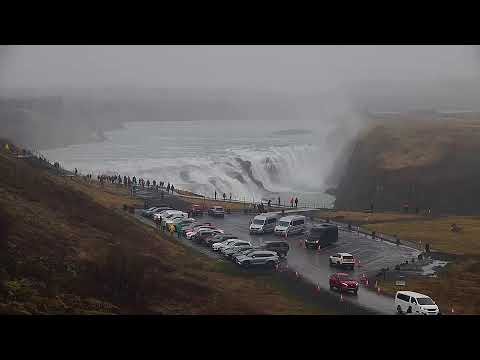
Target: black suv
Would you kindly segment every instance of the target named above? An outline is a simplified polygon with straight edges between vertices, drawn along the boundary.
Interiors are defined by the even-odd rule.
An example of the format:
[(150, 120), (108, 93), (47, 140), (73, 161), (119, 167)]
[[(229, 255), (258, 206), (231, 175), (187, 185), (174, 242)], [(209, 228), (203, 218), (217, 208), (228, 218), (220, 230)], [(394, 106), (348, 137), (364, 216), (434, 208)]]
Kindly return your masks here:
[(277, 252), (278, 256), (281, 257), (286, 257), (289, 250), (289, 245), (287, 242), (283, 241), (269, 241), (264, 243), (261, 247), (264, 250), (272, 251)]
[(316, 249), (324, 247), (333, 243), (338, 240), (338, 226), (331, 224), (325, 223), (323, 224), (315, 225), (307, 232), (307, 236), (305, 242), (305, 247), (307, 248), (311, 247)]

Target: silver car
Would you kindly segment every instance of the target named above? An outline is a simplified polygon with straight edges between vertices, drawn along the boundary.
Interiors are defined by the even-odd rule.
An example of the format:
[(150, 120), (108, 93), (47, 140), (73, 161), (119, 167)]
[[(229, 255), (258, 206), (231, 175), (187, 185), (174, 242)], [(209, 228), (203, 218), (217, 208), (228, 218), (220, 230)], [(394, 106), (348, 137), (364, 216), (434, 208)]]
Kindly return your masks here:
[(246, 255), (243, 255), (236, 258), (236, 263), (243, 267), (247, 267), (265, 265), (272, 267), (274, 267), (279, 263), (279, 258), (276, 252), (268, 251), (254, 251)]
[(241, 241), (235, 242), (222, 248), (221, 251), (223, 254), (228, 256), (227, 251), (234, 250), (234, 251), (242, 248), (246, 249), (247, 247), (251, 247), (251, 243), (247, 241), (243, 241), (239, 240)]

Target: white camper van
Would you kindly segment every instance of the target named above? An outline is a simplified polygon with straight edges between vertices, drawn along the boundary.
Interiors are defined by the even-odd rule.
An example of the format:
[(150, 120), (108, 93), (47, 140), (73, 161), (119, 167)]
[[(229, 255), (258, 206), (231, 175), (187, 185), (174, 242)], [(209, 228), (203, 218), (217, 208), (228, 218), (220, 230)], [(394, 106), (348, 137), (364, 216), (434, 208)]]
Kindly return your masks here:
[(277, 223), (277, 222), (280, 217), (278, 214), (272, 213), (265, 213), (267, 214), (256, 215), (250, 224), (249, 230), (250, 234), (260, 233), (264, 233), (273, 232)]
[(275, 235), (279, 235), (281, 236), (287, 234), (287, 235), (303, 233), (306, 229), (305, 221), (307, 217), (299, 215), (294, 215), (292, 216), (288, 216), (280, 218), (275, 227), (274, 232)]

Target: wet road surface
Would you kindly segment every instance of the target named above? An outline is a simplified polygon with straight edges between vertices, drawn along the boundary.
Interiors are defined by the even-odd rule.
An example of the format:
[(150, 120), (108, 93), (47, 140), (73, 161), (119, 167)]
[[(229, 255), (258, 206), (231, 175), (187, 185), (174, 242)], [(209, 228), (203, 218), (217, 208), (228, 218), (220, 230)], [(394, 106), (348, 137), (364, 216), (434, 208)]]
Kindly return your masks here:
[[(313, 249), (306, 249), (303, 244), (304, 235), (291, 235), (286, 240), (290, 245), (290, 250), (286, 259), (282, 261), (280, 266), (297, 272), (302, 277), (318, 287), (329, 291), (340, 299), (340, 293), (329, 290), (329, 276), (336, 272), (346, 272), (351, 274), (353, 278), (360, 280), (363, 274), (375, 272), (385, 267), (392, 269), (397, 264), (410, 260), (418, 255), (418, 250), (402, 245), (398, 246), (392, 243), (375, 239), (361, 234), (340, 230), (338, 242), (327, 248), (318, 251)], [(241, 239), (248, 240), (254, 245), (260, 245), (266, 241), (286, 239), (270, 234), (249, 234), (249, 223), (254, 216), (237, 213), (233, 214), (226, 214), (224, 218), (213, 218), (209, 216), (198, 217), (199, 222), (211, 222), (226, 232), (234, 235)], [(393, 299), (373, 291), (367, 290), (362, 283), (357, 295), (349, 293), (343, 293), (343, 300), (376, 312), (380, 314), (395, 314)], [(361, 262), (353, 271), (329, 266), (328, 256), (338, 252), (348, 252)], [(223, 261), (223, 257), (206, 248), (193, 243), (186, 239), (181, 239), (180, 241), (211, 257)], [(137, 216), (144, 222), (154, 226), (152, 221)], [(307, 219), (307, 229), (313, 223)], [(372, 283), (376, 280), (372, 278), (368, 280)]]

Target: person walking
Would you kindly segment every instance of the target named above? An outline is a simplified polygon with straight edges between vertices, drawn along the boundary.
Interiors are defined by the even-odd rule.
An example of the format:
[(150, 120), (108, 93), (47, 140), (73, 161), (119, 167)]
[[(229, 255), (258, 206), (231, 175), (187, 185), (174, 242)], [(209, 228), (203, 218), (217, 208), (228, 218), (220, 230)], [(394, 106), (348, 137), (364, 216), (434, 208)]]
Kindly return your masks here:
[(75, 168), (75, 176), (77, 176), (78, 172), (77, 168)]
[(268, 207), (270, 210), (271, 205), (271, 201), (269, 198), (268, 203)]
[(173, 183), (170, 188), (171, 188), (172, 196), (174, 192), (174, 188)]
[(214, 197), (215, 201), (217, 198), (217, 193), (215, 190)]
[(229, 199), (231, 202), (232, 198), (232, 193), (230, 193)]
[(281, 199), (279, 195), (278, 200), (278, 206), (281, 206)]
[(226, 195), (227, 194), (223, 193), (223, 198), (225, 202), (226, 200)]
[(293, 209), (293, 207), (294, 200), (293, 196), (290, 200), (290, 204)]
[(296, 197), (295, 200), (295, 208), (298, 208), (298, 197)]
[(168, 183), (166, 189), (167, 190), (167, 194), (169, 194), (170, 190), (170, 183)]

